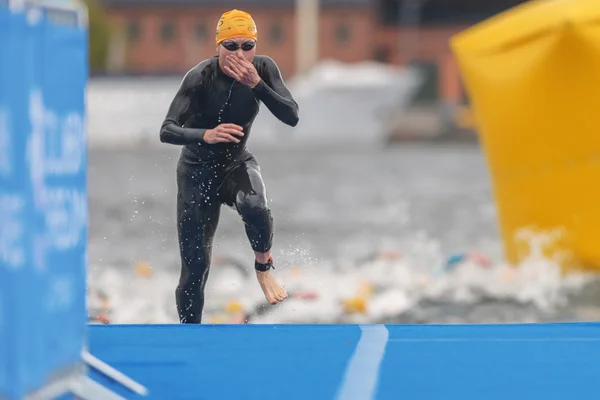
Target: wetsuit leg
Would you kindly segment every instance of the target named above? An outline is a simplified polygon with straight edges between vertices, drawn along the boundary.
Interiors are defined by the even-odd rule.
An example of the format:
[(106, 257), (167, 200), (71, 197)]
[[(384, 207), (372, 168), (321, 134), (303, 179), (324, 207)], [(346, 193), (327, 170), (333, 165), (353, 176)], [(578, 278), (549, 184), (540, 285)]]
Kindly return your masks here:
[(230, 173), (226, 177), (221, 189), (221, 196), (227, 204), (234, 207), (242, 218), (245, 225), (245, 230), (252, 249), (256, 252), (265, 253), (271, 249), (273, 238), (274, 225), (272, 215), (268, 204), (265, 185), (257, 162), (254, 158), (250, 158), (239, 165)]
[(215, 164), (203, 164), (193, 163), (183, 157), (179, 160), (177, 171), (178, 194), (177, 201), (177, 214), (178, 234), (181, 262), (181, 273), (179, 283), (176, 290), (176, 301), (179, 317), (181, 323), (201, 323), (204, 301), (204, 292), (210, 266), (213, 241), (219, 219), (221, 203), (218, 199), (217, 188), (219, 172)]

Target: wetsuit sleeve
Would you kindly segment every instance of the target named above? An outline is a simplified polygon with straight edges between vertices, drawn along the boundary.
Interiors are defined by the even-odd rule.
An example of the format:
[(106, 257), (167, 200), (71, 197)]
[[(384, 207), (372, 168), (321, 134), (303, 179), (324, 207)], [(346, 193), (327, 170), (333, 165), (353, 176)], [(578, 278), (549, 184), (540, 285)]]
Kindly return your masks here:
[(261, 76), (261, 80), (257, 86), (255, 86), (253, 90), (257, 96), (278, 119), (284, 123), (291, 126), (296, 126), (299, 120), (298, 113), (298, 105), (283, 81), (279, 68), (271, 58), (265, 56), (264, 67)]
[(160, 130), (160, 138), (161, 142), (177, 145), (184, 145), (202, 142), (206, 129), (184, 128), (183, 125), (188, 118), (198, 112), (193, 109), (193, 97), (202, 88), (200, 76), (199, 72), (194, 69), (188, 72), (182, 81), (174, 98), (171, 103), (165, 119)]

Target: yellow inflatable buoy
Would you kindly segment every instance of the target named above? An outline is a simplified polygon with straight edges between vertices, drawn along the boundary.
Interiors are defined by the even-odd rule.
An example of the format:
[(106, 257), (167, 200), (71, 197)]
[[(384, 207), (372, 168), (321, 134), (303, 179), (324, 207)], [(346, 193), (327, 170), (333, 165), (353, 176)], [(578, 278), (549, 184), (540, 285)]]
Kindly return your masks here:
[(515, 265), (525, 258), (529, 249), (519, 238), (519, 232), (526, 228), (537, 232), (562, 231), (562, 235), (545, 248), (544, 255), (551, 257), (560, 253), (562, 266), (600, 270), (600, 164), (600, 113), (596, 107), (600, 85), (600, 0), (538, 0), (525, 3), (480, 23), (452, 37), (450, 44), (472, 104), (483, 149), (487, 157), (507, 259)]
[(135, 269), (136, 275), (146, 278), (152, 275), (152, 269), (148, 263), (146, 262), (140, 261), (142, 262), (138, 262), (135, 266)]
[(365, 314), (367, 307), (367, 300), (363, 297), (357, 297), (359, 296), (343, 300), (342, 302), (344, 309), (345, 314)]
[(228, 314), (232, 314), (242, 312), (244, 311), (244, 308), (241, 302), (237, 300), (231, 300), (227, 302), (225, 306), (225, 310)]
[(357, 295), (353, 297), (346, 299), (342, 300), (343, 309), (346, 314), (362, 314), (366, 313), (367, 309), (368, 301), (371, 296), (373, 292), (373, 287), (371, 283), (365, 280), (361, 280), (358, 285)]
[(221, 315), (210, 315), (209, 317), (208, 315), (207, 322), (210, 324), (226, 324), (228, 323), (228, 319), (225, 317)]

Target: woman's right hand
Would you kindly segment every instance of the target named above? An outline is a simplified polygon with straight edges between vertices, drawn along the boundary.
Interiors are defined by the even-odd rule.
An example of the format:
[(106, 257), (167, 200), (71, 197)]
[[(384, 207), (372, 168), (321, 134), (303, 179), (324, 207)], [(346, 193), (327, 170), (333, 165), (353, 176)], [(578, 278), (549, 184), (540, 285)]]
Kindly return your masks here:
[(227, 123), (218, 125), (215, 129), (209, 129), (204, 133), (203, 141), (209, 144), (228, 142), (238, 143), (241, 141), (235, 136), (244, 136), (243, 128), (235, 124)]

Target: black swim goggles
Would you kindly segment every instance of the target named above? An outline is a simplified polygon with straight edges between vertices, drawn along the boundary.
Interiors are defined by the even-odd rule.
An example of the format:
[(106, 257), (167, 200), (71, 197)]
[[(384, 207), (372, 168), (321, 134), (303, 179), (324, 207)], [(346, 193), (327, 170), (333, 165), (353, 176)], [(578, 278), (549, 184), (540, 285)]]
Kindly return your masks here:
[(256, 45), (256, 42), (252, 41), (247, 41), (249, 42), (246, 42), (241, 45), (235, 42), (222, 42), (221, 44), (223, 47), (229, 51), (236, 51), (240, 48), (244, 51), (249, 51), (253, 49)]

